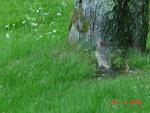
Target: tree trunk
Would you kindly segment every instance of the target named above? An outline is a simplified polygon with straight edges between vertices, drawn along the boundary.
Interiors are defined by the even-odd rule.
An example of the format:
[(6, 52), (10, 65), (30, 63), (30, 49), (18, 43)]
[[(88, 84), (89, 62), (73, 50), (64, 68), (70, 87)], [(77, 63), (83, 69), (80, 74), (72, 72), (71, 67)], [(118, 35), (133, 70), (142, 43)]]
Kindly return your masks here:
[[(99, 65), (99, 66), (103, 66), (109, 68), (111, 67), (111, 64), (109, 55), (110, 51), (108, 50), (112, 50), (118, 48), (128, 48), (130, 47), (135, 48), (143, 52), (146, 48), (146, 40), (148, 32), (148, 7), (149, 1), (147, 0), (77, 0), (75, 4), (75, 6), (73, 14), (71, 23), (69, 27), (69, 40), (72, 42), (82, 42), (90, 47), (96, 47), (96, 55)], [(101, 58), (105, 62), (100, 61)]]

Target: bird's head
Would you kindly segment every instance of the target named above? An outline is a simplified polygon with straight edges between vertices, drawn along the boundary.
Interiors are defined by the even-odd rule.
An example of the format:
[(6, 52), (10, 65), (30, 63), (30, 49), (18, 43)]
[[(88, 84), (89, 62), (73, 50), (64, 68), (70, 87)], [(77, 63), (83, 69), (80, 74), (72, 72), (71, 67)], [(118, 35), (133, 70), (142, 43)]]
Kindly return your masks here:
[(106, 47), (107, 46), (107, 42), (105, 40), (99, 39), (98, 39), (96, 43), (96, 44), (98, 48), (102, 47)]

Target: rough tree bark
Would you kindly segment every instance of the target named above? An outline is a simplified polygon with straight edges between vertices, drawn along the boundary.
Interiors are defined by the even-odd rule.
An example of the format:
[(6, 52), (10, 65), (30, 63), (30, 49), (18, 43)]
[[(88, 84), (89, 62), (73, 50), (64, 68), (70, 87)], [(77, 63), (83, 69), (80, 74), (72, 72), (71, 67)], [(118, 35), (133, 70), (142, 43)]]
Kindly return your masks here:
[(99, 66), (103, 66), (107, 68), (111, 68), (111, 63), (109, 55), (110, 51), (106, 50), (111, 50), (117, 48), (128, 48), (130, 47), (135, 48), (143, 52), (146, 48), (146, 41), (148, 30), (148, 8), (149, 0), (76, 0), (73, 14), (71, 23), (69, 27), (69, 40), (72, 42), (82, 42), (86, 43), (90, 47), (96, 47), (96, 55), (99, 65)]

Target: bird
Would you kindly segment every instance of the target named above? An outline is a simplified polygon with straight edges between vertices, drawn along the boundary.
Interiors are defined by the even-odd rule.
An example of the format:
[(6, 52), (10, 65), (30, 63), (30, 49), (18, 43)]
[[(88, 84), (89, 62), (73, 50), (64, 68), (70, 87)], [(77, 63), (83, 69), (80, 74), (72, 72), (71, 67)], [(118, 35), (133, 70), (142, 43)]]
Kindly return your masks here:
[(97, 47), (96, 48), (95, 55), (97, 59), (98, 65), (98, 66), (100, 69), (101, 70), (106, 70), (110, 76), (113, 76), (113, 71), (110, 57), (108, 49), (108, 45), (107, 45), (106, 41), (100, 38), (96, 41), (96, 45)]

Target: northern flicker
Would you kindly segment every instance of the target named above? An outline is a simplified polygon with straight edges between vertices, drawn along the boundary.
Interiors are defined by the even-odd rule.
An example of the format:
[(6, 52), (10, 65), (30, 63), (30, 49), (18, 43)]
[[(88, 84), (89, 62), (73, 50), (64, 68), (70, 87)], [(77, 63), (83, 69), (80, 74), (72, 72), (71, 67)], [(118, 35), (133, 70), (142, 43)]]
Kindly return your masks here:
[(103, 39), (98, 39), (96, 43), (97, 48), (96, 49), (95, 54), (97, 59), (98, 65), (99, 67), (104, 68), (107, 70), (109, 75), (112, 75), (113, 73), (111, 61), (108, 49), (106, 41), (102, 40)]

